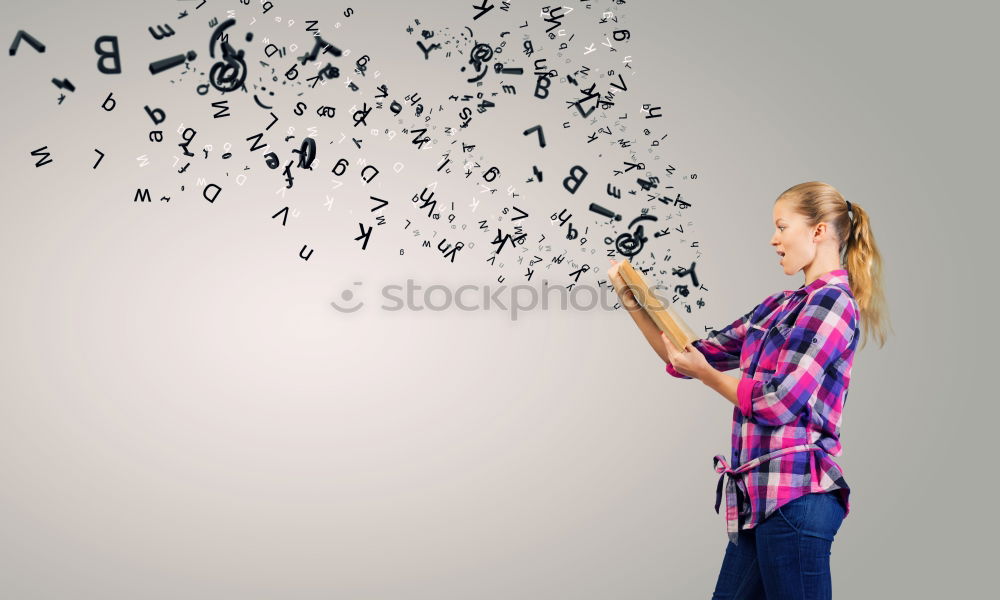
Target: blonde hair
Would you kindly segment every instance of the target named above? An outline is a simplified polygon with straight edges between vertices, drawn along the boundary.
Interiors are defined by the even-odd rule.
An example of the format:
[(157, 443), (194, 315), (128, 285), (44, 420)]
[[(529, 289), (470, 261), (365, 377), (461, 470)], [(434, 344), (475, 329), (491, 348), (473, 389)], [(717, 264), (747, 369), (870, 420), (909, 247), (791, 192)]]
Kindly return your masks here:
[(850, 203), (850, 216), (847, 202), (838, 190), (827, 183), (812, 181), (798, 184), (782, 192), (776, 200), (786, 200), (791, 210), (805, 216), (810, 227), (823, 222), (831, 224), (835, 230), (839, 240), (839, 250), (842, 254), (842, 262), (849, 275), (849, 284), (859, 308), (863, 348), (870, 335), (877, 339), (880, 347), (884, 345), (887, 334), (891, 327), (888, 323), (887, 307), (883, 291), (882, 272), (882, 258), (874, 239), (868, 213), (854, 202)]

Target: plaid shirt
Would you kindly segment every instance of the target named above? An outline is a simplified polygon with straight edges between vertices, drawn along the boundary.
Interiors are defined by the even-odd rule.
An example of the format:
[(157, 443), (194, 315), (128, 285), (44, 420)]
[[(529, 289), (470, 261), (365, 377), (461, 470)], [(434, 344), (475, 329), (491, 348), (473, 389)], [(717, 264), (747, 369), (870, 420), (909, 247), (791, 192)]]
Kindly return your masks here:
[[(716, 509), (718, 513), (724, 477), (730, 477), (726, 492), (727, 534), (735, 544), (738, 530), (754, 528), (778, 508), (803, 495), (816, 492), (837, 492), (847, 515), (850, 511), (849, 488), (838, 465), (830, 458), (841, 454), (839, 431), (858, 335), (858, 308), (848, 282), (848, 272), (841, 267), (821, 275), (808, 285), (770, 295), (757, 307), (724, 328), (692, 343), (715, 369), (725, 371), (739, 367), (743, 373), (737, 388), (738, 405), (733, 410), (731, 467), (722, 455), (715, 456), (715, 471), (722, 474), (717, 488)], [(667, 362), (666, 371), (675, 377), (690, 379)]]

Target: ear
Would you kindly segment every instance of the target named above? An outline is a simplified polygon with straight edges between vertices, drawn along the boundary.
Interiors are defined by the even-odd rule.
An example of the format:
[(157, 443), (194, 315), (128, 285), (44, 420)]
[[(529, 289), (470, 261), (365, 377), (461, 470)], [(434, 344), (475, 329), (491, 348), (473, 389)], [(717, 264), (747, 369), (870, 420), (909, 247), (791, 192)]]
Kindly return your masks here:
[(815, 228), (813, 237), (813, 241), (820, 242), (827, 237), (828, 229), (828, 224), (825, 222), (821, 222)]

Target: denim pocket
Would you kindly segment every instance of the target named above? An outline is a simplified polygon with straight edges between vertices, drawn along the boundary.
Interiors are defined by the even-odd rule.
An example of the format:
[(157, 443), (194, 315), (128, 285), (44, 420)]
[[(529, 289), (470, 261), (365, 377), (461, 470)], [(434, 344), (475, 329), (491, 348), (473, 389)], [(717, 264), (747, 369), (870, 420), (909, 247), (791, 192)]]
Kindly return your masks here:
[(813, 499), (809, 497), (816, 494), (806, 494), (777, 508), (776, 511), (796, 532), (802, 533), (805, 526), (808, 522), (809, 514), (813, 504)]
[(775, 511), (799, 534), (816, 537), (832, 541), (839, 529), (845, 515), (844, 508), (833, 492), (819, 492), (806, 494), (780, 507)]

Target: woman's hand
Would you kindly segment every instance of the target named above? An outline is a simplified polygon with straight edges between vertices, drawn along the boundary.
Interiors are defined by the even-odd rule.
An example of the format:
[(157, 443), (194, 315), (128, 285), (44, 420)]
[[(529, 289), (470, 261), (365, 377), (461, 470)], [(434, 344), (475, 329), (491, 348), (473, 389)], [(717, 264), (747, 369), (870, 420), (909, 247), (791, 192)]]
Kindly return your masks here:
[(678, 372), (700, 380), (709, 369), (713, 369), (704, 356), (693, 344), (688, 344), (683, 351), (678, 349), (669, 339), (666, 334), (661, 332), (660, 336), (664, 343), (669, 361)]
[(617, 290), (619, 288), (619, 284), (624, 285), (624, 280), (619, 272), (621, 264), (616, 261), (612, 258), (608, 258), (612, 265), (607, 271), (609, 279)]

